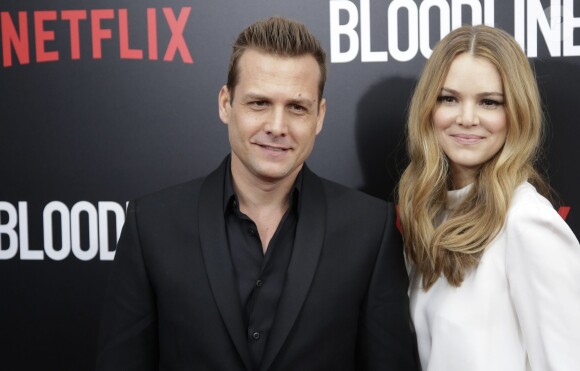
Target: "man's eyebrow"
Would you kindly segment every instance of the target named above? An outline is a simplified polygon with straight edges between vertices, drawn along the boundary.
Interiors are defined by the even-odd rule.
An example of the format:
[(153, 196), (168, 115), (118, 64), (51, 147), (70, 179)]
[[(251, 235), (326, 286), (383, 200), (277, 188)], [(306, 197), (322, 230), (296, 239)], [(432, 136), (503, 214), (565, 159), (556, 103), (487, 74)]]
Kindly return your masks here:
[(245, 99), (260, 100), (269, 100), (267, 97), (262, 94), (249, 92), (249, 93), (244, 94), (243, 96)]
[(296, 98), (294, 99), (290, 99), (289, 102), (291, 104), (295, 104), (307, 106), (311, 106), (315, 104), (316, 103), (316, 99), (300, 98)]
[[(315, 98), (312, 99), (304, 97), (300, 97), (296, 98), (292, 98), (288, 100), (288, 104), (294, 104), (306, 106), (310, 107), (316, 104), (317, 99)], [(249, 100), (268, 101), (272, 100), (265, 95), (258, 93), (249, 92), (243, 95), (244, 99)]]

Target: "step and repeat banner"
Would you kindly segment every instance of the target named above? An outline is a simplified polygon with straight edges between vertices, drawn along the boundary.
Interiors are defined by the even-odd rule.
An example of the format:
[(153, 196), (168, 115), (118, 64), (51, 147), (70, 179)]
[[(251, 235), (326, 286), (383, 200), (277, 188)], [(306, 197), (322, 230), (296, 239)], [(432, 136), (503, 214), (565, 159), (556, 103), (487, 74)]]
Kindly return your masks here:
[(0, 3), (0, 369), (5, 370), (88, 370), (93, 369), (101, 304), (128, 200), (207, 173), (219, 164), (229, 150), (226, 127), (218, 118), (217, 103), (218, 91), (225, 82), (231, 46), (239, 31), (256, 20), (278, 14), (305, 22), (328, 51), (327, 119), (308, 164), (320, 175), (385, 199), (392, 199), (394, 186), (405, 163), (403, 129), (406, 110), (415, 81), (434, 44), (452, 29), (464, 24), (483, 23), (504, 29), (517, 38), (534, 65), (550, 123), (544, 167), (559, 197), (556, 207), (575, 232), (580, 236), (580, 99), (580, 4), (575, 0), (423, 0), (318, 0), (243, 0), (155, 0), (25, 0)]

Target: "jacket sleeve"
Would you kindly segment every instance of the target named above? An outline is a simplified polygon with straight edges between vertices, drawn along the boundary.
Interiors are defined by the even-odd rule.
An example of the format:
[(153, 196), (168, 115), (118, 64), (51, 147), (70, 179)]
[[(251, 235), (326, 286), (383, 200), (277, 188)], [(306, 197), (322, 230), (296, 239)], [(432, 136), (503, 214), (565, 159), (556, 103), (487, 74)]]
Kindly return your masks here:
[(534, 191), (530, 191), (510, 211), (506, 225), (507, 244), (506, 257), (506, 266), (511, 296), (521, 329), (521, 333), (531, 370), (568, 370), (577, 369), (580, 362), (580, 245), (570, 228), (546, 200)]
[(357, 350), (357, 370), (369, 370), (396, 371), (419, 370), (416, 340), (409, 313), (408, 288), (408, 280), (404, 260), (401, 236), (395, 226), (395, 214), (393, 205), (389, 203), (389, 207), (381, 244), (361, 313)]
[(135, 370), (156, 370), (158, 361), (157, 324), (154, 291), (149, 281), (140, 239), (137, 213), (138, 207), (133, 201), (128, 207), (127, 216), (117, 248), (102, 313), (96, 369), (100, 371), (111, 370), (122, 370), (126, 371)]

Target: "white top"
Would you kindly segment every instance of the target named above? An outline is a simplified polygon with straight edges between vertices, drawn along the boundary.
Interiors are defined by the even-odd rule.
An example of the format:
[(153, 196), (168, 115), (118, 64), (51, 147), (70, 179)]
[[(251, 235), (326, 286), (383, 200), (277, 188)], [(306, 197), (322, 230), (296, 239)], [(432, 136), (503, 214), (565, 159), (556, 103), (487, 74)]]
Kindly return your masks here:
[[(504, 228), (486, 250), (478, 266), (466, 274), (464, 282), (458, 288), (451, 286), (443, 275), (427, 292), (421, 289), (421, 277), (411, 272), (410, 301), (412, 318), (416, 329), (421, 364), (424, 371), (565, 371), (580, 370), (580, 244), (567, 224), (553, 208), (551, 204), (527, 182), (517, 188), (512, 201)], [(458, 204), (469, 192), (469, 187), (449, 192), (448, 209)]]

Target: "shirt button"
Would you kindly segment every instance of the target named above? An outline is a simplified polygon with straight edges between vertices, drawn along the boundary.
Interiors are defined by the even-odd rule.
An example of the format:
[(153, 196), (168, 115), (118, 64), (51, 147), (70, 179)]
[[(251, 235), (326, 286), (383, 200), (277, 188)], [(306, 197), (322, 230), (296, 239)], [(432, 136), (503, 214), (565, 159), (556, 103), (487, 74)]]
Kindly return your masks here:
[(250, 228), (249, 227), (248, 232), (249, 234), (253, 236), (257, 235), (256, 234), (256, 231), (254, 229)]
[(260, 338), (260, 333), (256, 331), (257, 332), (253, 332), (252, 334), (252, 338), (255, 340), (259, 340)]
[(259, 279), (256, 281), (256, 286), (259, 287), (261, 287), (263, 285), (263, 281)]

